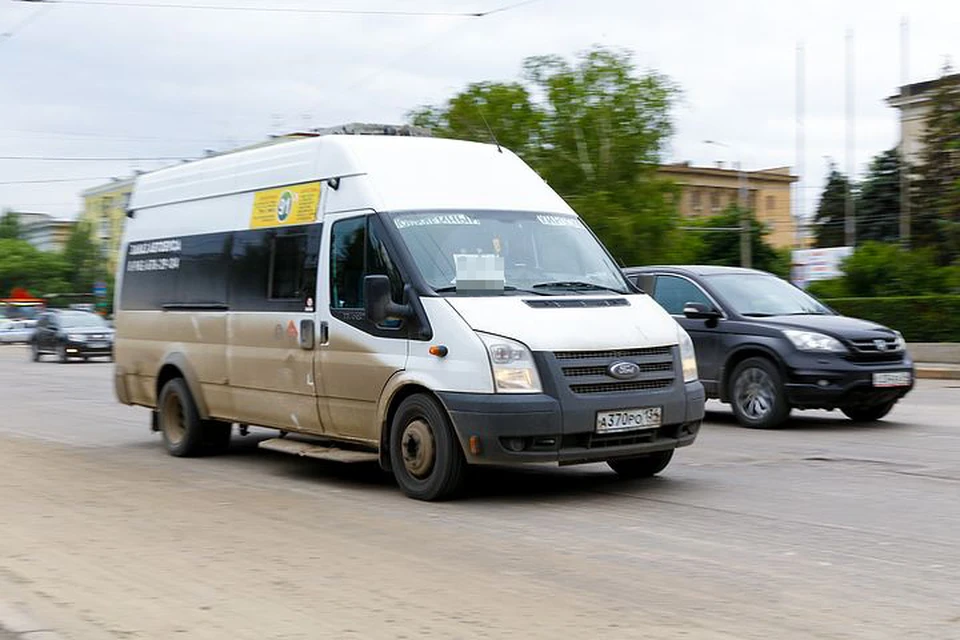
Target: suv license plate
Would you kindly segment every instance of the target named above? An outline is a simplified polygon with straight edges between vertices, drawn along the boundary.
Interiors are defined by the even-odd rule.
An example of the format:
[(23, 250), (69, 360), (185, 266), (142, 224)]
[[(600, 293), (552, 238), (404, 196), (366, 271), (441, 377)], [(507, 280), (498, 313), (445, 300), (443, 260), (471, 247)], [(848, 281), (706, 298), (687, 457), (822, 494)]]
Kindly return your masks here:
[(911, 382), (911, 373), (907, 371), (903, 372), (881, 372), (873, 373), (873, 387), (888, 387), (909, 386)]
[(596, 433), (607, 433), (656, 428), (661, 425), (662, 407), (649, 407), (614, 411), (598, 412), (596, 418)]

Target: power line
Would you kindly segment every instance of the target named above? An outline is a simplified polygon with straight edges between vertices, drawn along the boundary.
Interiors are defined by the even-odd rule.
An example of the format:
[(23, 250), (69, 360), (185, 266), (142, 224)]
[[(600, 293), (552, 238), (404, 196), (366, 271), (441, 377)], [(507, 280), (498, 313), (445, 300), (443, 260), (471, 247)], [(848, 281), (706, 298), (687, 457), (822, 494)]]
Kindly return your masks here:
[(44, 6), (37, 10), (14, 27), (7, 31), (0, 34), (0, 44), (11, 38), (43, 14), (48, 7)]
[(225, 5), (208, 5), (169, 4), (137, 1), (133, 2), (110, 2), (103, 0), (43, 0), (51, 4), (107, 6), (131, 8), (156, 8), (215, 11), (272, 13), (338, 15), (366, 15), (408, 17), (445, 17), (478, 18), (510, 10), (538, 0), (524, 0), (486, 11), (470, 12), (391, 10), (337, 9)]
[(0, 182), (0, 185), (12, 185), (35, 184), (63, 183), (101, 180), (107, 180), (111, 178), (108, 176), (90, 176), (92, 177), (74, 178), (46, 179), (13, 181), (4, 181)]
[(179, 156), (132, 157), (69, 157), (47, 156), (0, 156), (0, 160), (39, 161), (68, 161), (91, 162), (128, 162), (151, 161), (176, 161), (190, 159)]

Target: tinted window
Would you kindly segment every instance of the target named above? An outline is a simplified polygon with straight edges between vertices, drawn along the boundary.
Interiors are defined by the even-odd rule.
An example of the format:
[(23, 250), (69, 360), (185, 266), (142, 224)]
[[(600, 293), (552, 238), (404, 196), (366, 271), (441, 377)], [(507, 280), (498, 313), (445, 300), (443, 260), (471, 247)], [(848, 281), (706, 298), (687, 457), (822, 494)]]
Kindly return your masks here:
[(362, 291), (365, 257), (366, 218), (354, 218), (334, 223), (331, 233), (331, 295), (330, 299), (332, 308), (345, 309), (363, 308), (363, 296)]
[(226, 304), (228, 291), (228, 266), (232, 234), (210, 234), (202, 236), (185, 237), (182, 241), (182, 252), (180, 258), (177, 281), (178, 286), (176, 300), (165, 301), (184, 304), (199, 303), (215, 303)]
[(289, 236), (274, 237), (271, 259), (272, 263), (269, 298), (283, 300), (304, 298), (304, 284), (305, 260), (307, 249), (307, 236), (303, 234)]
[(675, 315), (682, 315), (685, 304), (689, 302), (697, 302), (705, 304), (712, 309), (714, 305), (698, 286), (683, 278), (674, 276), (666, 276), (660, 275), (657, 279), (654, 298), (669, 313)]

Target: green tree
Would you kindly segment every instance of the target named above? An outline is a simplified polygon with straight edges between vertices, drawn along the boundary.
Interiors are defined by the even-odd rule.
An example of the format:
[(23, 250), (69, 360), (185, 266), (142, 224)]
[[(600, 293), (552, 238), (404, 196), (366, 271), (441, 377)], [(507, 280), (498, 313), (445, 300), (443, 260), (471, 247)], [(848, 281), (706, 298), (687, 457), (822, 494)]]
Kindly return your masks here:
[(22, 239), (21, 228), (18, 215), (10, 210), (5, 210), (0, 220), (0, 239)]
[[(740, 266), (740, 232), (735, 230), (727, 231), (708, 231), (699, 232), (701, 239), (695, 258), (695, 263), (724, 266)], [(747, 211), (750, 222), (752, 262), (754, 268), (770, 272), (783, 277), (790, 277), (790, 258), (789, 251), (780, 251), (765, 241), (769, 231), (756, 217), (753, 211)], [(697, 226), (714, 229), (725, 228), (736, 229), (740, 227), (742, 209), (737, 205), (731, 205), (720, 214), (707, 217), (697, 221)]]
[(0, 237), (0, 294), (7, 295), (14, 287), (21, 287), (36, 295), (64, 292), (68, 287), (66, 277), (67, 267), (62, 257), (56, 254), (40, 251), (25, 241)]
[(900, 161), (898, 149), (893, 148), (875, 156), (871, 162), (868, 173), (859, 188), (856, 206), (856, 235), (858, 244), (866, 241), (889, 242), (897, 242), (900, 236), (899, 227), (900, 199)]
[(911, 201), (916, 205), (911, 208), (911, 237), (915, 246), (929, 246), (935, 249), (938, 262), (944, 266), (960, 256), (960, 78), (946, 74), (950, 70), (946, 68), (931, 97), (920, 163), (917, 169), (918, 178), (913, 184), (915, 192)]
[(679, 91), (666, 77), (653, 72), (638, 74), (629, 53), (597, 47), (580, 54), (572, 63), (553, 55), (526, 59), (522, 83), (476, 83), (447, 101), (442, 107), (423, 107), (409, 114), (412, 123), (433, 128), (437, 135), (487, 142), (491, 141), (483, 117), (503, 145), (515, 151), (551, 184), (581, 215), (620, 261), (634, 265), (669, 259), (682, 243), (677, 234), (676, 186), (656, 177), (656, 169), (672, 131), (671, 109)]
[(63, 257), (68, 267), (67, 278), (73, 293), (85, 293), (91, 291), (96, 281), (106, 276), (106, 269), (99, 244), (93, 239), (92, 228), (89, 222), (81, 220), (74, 227), (68, 239), (63, 252)]
[(815, 243), (817, 247), (824, 247), (843, 246), (845, 242), (844, 233), (845, 209), (846, 194), (848, 187), (848, 178), (837, 170), (836, 165), (831, 162), (826, 184), (814, 217), (815, 237)]

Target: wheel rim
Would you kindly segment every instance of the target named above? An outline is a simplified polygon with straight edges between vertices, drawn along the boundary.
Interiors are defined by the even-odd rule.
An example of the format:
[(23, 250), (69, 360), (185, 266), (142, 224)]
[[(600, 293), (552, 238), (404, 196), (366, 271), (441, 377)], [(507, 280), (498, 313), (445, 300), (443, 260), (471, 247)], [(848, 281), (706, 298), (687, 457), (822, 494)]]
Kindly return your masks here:
[(738, 377), (735, 387), (735, 396), (738, 408), (747, 417), (754, 420), (759, 420), (764, 418), (772, 412), (775, 401), (776, 394), (773, 381), (767, 372), (760, 368), (752, 367), (747, 369)]
[(415, 478), (422, 479), (430, 475), (435, 463), (435, 444), (432, 430), (427, 422), (418, 419), (407, 424), (401, 436), (400, 444), (404, 466), (407, 472)]
[(167, 397), (162, 408), (161, 414), (162, 422), (161, 426), (166, 439), (173, 445), (178, 445), (184, 438), (186, 431), (185, 418), (183, 408), (179, 398), (176, 393), (170, 393)]

